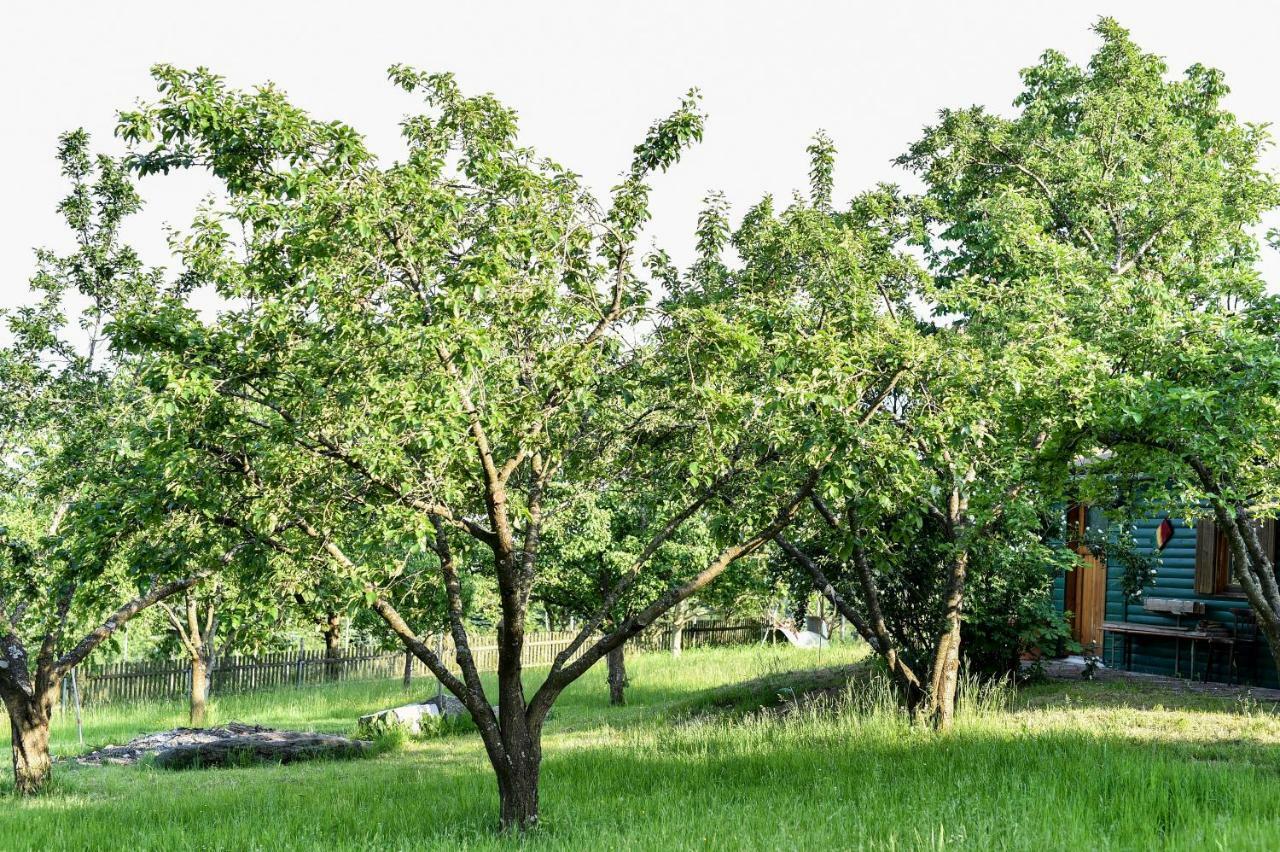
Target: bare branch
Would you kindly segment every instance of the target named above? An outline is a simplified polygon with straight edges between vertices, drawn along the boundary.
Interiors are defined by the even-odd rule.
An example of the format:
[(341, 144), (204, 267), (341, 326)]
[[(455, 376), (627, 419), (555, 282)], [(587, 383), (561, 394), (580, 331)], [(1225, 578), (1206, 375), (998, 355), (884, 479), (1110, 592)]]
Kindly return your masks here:
[(851, 623), (862, 637), (874, 649), (881, 650), (879, 639), (856, 610), (852, 606), (835, 588), (818, 565), (783, 535), (779, 534), (775, 540), (784, 553), (808, 572), (815, 588)]
[(678, 512), (652, 537), (607, 596), (592, 617), (584, 622), (583, 627), (566, 648), (554, 658), (552, 672), (561, 669), (568, 660), (601, 625), (618, 602), (634, 584), (640, 572), (662, 545), (674, 535), (684, 523), (698, 511), (725, 485), (741, 472), (738, 468), (732, 468), (714, 481), (693, 500)]
[(1148, 238), (1135, 251), (1132, 257), (1123, 263), (1116, 263), (1113, 268), (1115, 275), (1122, 275), (1128, 272), (1141, 260), (1154, 244), (1157, 239), (1173, 224), (1176, 218), (1168, 220), (1154, 230)]
[[(320, 457), (338, 461), (401, 504), (430, 516), (438, 517), (451, 525), (464, 530), (480, 541), (491, 546), (496, 540), (494, 533), (471, 519), (457, 516), (446, 506), (411, 496), (395, 484), (376, 474), (366, 465), (334, 439), (321, 433), (303, 431), (307, 436), (307, 441), (295, 435), (289, 439), (299, 447)], [(230, 388), (220, 387), (219, 393), (268, 408), (288, 424), (296, 428), (301, 428), (296, 419), (281, 408), (260, 397), (247, 394)], [(271, 428), (266, 424), (259, 424), (260, 428)]]

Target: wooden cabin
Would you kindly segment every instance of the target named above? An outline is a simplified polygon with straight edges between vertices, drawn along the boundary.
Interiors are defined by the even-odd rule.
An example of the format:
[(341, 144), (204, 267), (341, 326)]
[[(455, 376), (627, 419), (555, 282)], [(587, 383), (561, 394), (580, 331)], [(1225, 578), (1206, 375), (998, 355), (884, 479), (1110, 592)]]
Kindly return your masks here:
[[(1275, 687), (1280, 685), (1270, 652), (1241, 590), (1231, 579), (1231, 555), (1224, 537), (1208, 519), (1190, 524), (1170, 516), (1172, 534), (1161, 551), (1156, 548), (1156, 533), (1164, 518), (1144, 518), (1133, 527), (1137, 551), (1155, 560), (1155, 578), (1137, 595), (1127, 600), (1123, 592), (1124, 565), (1109, 557), (1105, 564), (1080, 545), (1086, 531), (1106, 524), (1101, 512), (1076, 505), (1068, 509), (1068, 536), (1084, 564), (1058, 578), (1053, 591), (1056, 608), (1070, 614), (1072, 638), (1087, 650), (1094, 649), (1107, 667), (1171, 676)], [(1270, 520), (1261, 525), (1260, 534), (1274, 561), (1277, 541), (1277, 524)]]

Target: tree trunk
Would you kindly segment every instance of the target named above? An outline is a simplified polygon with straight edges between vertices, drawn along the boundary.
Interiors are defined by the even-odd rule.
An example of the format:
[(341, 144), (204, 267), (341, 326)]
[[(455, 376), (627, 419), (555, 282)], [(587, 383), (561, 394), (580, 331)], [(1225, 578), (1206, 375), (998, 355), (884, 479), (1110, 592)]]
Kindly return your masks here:
[(505, 833), (521, 833), (536, 827), (539, 818), (540, 747), (530, 740), (525, 747), (512, 748), (509, 743), (506, 751), (507, 759), (502, 766), (496, 766), (500, 800), (500, 830)]
[(932, 675), (931, 715), (934, 726), (939, 731), (949, 730), (953, 726), (960, 661), (961, 625), (968, 557), (967, 553), (962, 552), (953, 557), (946, 601), (945, 628), (937, 643)]
[(330, 612), (327, 617), (324, 631), (325, 643), (325, 674), (326, 680), (335, 681), (339, 679), (341, 671), (341, 652), (340, 648), (341, 628), (340, 614)]
[(935, 679), (935, 691), (932, 708), (933, 715), (932, 720), (935, 728), (940, 731), (949, 731), (954, 722), (956, 700), (960, 662), (960, 638), (959, 619), (957, 618), (939, 650), (935, 665), (940, 666)]
[(1224, 504), (1215, 503), (1214, 509), (1218, 526), (1226, 532), (1229, 546), (1233, 555), (1232, 566), (1233, 575), (1242, 587), (1255, 615), (1257, 625), (1265, 638), (1278, 670), (1280, 670), (1280, 590), (1276, 589), (1275, 567), (1258, 537), (1256, 529), (1243, 506), (1236, 506), (1229, 512)]
[(624, 645), (620, 645), (607, 653), (608, 682), (611, 706), (625, 706), (625, 688), (628, 684), (625, 666), (625, 656)]
[(201, 654), (191, 657), (190, 707), (189, 714), (191, 727), (203, 727), (206, 723), (207, 698), (209, 681), (208, 674), (209, 670), (207, 661)]
[(676, 623), (672, 630), (671, 645), (671, 652), (673, 656), (678, 657), (682, 655), (683, 627), (681, 623)]
[(51, 689), (47, 693), (29, 698), (25, 696), (6, 696), (5, 702), (10, 721), (12, 741), (12, 756), (15, 785), (19, 795), (29, 795), (40, 793), (50, 781), (52, 765), (49, 749), (50, 726), (55, 690)]
[(406, 650), (403, 673), (403, 688), (407, 690), (411, 687), (413, 666), (413, 653)]

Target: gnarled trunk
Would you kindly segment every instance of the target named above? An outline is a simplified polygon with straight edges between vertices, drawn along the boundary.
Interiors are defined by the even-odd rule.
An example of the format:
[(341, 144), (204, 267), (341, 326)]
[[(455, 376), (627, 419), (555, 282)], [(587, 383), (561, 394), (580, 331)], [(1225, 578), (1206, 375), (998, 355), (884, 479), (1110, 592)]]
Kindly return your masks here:
[(36, 794), (46, 787), (51, 777), (52, 763), (49, 750), (50, 723), (56, 692), (51, 689), (45, 693), (29, 697), (25, 695), (6, 695), (5, 702), (10, 722), (12, 742), (12, 759), (16, 790), (23, 795)]
[(682, 624), (676, 623), (672, 630), (671, 643), (671, 652), (673, 656), (678, 657), (682, 655), (683, 635), (684, 628)]
[(620, 706), (625, 705), (625, 689), (628, 684), (625, 665), (625, 656), (624, 645), (620, 645), (607, 653), (607, 677), (611, 706)]

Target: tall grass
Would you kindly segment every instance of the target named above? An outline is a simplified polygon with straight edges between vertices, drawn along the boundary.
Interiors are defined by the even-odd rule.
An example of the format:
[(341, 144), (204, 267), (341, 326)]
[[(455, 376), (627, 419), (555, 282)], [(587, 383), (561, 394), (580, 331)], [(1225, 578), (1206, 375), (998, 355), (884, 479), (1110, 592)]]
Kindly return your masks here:
[[(134, 768), (74, 769), (60, 766), (56, 791), (34, 802), (0, 801), (0, 846), (7, 848), (263, 849), (798, 849), (1274, 849), (1280, 847), (1280, 718), (1266, 704), (1177, 695), (1107, 683), (1055, 684), (1023, 691), (966, 677), (955, 732), (941, 737), (900, 714), (887, 681), (870, 672), (814, 701), (802, 697), (805, 684), (826, 683), (811, 651), (757, 647), (689, 651), (678, 661), (656, 653), (630, 662), (633, 685), (626, 708), (608, 708), (603, 672), (593, 672), (566, 693), (547, 729), (542, 829), (522, 842), (495, 837), (496, 789), (474, 734), (406, 744), (402, 750), (365, 761), (172, 773)], [(398, 684), (381, 683), (223, 699), (220, 717), (341, 731), (358, 715), (401, 699)], [(105, 709), (87, 720), (87, 732), (163, 728), (182, 708)], [(823, 665), (854, 664), (860, 653), (840, 648), (823, 652)], [(68, 752), (67, 727), (58, 730), (58, 750)]]

